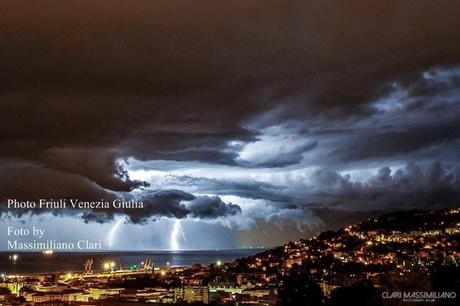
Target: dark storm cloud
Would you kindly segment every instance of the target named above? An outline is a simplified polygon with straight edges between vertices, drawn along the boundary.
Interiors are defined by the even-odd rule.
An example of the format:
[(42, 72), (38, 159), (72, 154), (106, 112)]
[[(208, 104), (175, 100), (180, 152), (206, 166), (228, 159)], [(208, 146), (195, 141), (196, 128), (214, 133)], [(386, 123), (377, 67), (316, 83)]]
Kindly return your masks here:
[(350, 137), (347, 142), (342, 147), (335, 150), (332, 155), (341, 156), (342, 161), (349, 162), (382, 158), (386, 158), (398, 155), (404, 156), (409, 154), (409, 153), (439, 145), (447, 147), (454, 145), (449, 151), (453, 153), (460, 149), (459, 145), (452, 143), (460, 138), (460, 124), (458, 119), (451, 119), (446, 121), (431, 123), (427, 122), (422, 124), (407, 125), (398, 127), (387, 127), (380, 130), (372, 130), (368, 132), (364, 132), (358, 137)]
[[(80, 216), (86, 222), (107, 222), (113, 220), (116, 214), (125, 214), (132, 223), (143, 223), (153, 218), (166, 217), (172, 217), (181, 219), (187, 217), (201, 219), (212, 219), (240, 214), (241, 210), (239, 206), (225, 203), (218, 197), (198, 196), (178, 190), (167, 190), (147, 191), (135, 197), (128, 193), (117, 193), (108, 191), (82, 176), (68, 174), (34, 165), (19, 163), (14, 164), (9, 163), (0, 165), (0, 203), (2, 204), (1, 215), (19, 217), (29, 214), (37, 214), (51, 213), (57, 215), (63, 215)], [(66, 209), (46, 209), (37, 207), (33, 209), (8, 209), (6, 203), (13, 199), (20, 201), (37, 201), (41, 199), (49, 200), (70, 199), (77, 199), (81, 201), (104, 201), (111, 202), (116, 199), (126, 201), (133, 200), (142, 201), (145, 206), (141, 209), (115, 209), (111, 206), (107, 208), (90, 210), (86, 209), (73, 209), (69, 202)], [(17, 186), (17, 180), (21, 180), (22, 184)], [(22, 195), (17, 198), (17, 194)]]
[[(276, 186), (266, 183), (246, 181), (213, 180), (200, 178), (194, 179), (187, 177), (175, 177), (168, 182), (181, 186), (192, 186), (198, 192), (205, 193), (209, 192), (220, 195), (235, 195), (241, 197), (267, 200), (265, 208), (270, 207), (270, 210), (251, 211), (251, 218), (264, 218), (269, 222), (274, 222), (281, 219), (303, 221), (308, 222), (312, 220), (312, 212), (325, 210), (346, 211), (380, 212), (401, 209), (437, 207), (449, 207), (458, 205), (460, 198), (460, 168), (443, 166), (440, 162), (425, 166), (413, 163), (409, 163), (403, 168), (393, 171), (388, 167), (381, 167), (376, 174), (363, 181), (356, 181), (351, 179), (350, 175), (340, 173), (327, 169), (318, 169), (310, 175), (296, 178), (287, 178), (283, 185)], [(247, 191), (253, 188), (253, 192)]]
[(72, 198), (79, 199), (83, 201), (97, 201), (103, 199), (111, 201), (118, 197), (116, 193), (106, 190), (95, 183), (84, 177), (42, 167), (38, 165), (14, 162), (0, 163), (0, 205), (1, 203), (0, 215), (8, 214), (19, 217), (28, 214), (41, 214), (45, 213), (66, 214), (76, 216), (81, 212), (77, 210), (67, 209), (61, 211), (57, 210), (34, 208), (36, 209), (8, 209), (6, 204), (8, 199), (15, 199), (19, 201), (37, 201), (40, 199), (55, 199), (53, 200)]
[[(76, 2), (53, 4), (44, 1), (37, 9), (33, 4), (9, 4), (3, 10), (1, 34), (2, 73), (2, 136), (17, 143), (32, 148), (63, 146), (94, 145), (117, 147), (125, 140), (130, 144), (126, 151), (143, 159), (155, 158), (155, 152), (196, 152), (200, 149), (221, 151), (227, 139), (247, 139), (248, 132), (240, 128), (241, 122), (276, 105), (277, 100), (303, 92), (305, 99), (285, 104), (284, 116), (302, 118), (305, 112), (341, 115), (370, 108), (366, 103), (383, 93), (379, 89), (387, 86), (388, 81), (415, 79), (419, 72), (432, 66), (456, 64), (460, 56), (457, 31), (459, 6), (456, 1), (391, 3), (387, 1), (346, 3), (306, 1), (288, 3), (257, 1), (251, 4), (241, 1), (224, 4), (201, 2), (181, 5), (145, 2), (135, 4)], [(201, 159), (213, 161), (216, 155), (209, 154)], [(200, 160), (196, 153), (187, 158)]]
[[(237, 205), (230, 203), (224, 203), (218, 196), (194, 196), (193, 194), (178, 190), (161, 190), (157, 191), (151, 190), (135, 197), (137, 201), (142, 201), (144, 208), (140, 209), (110, 209), (85, 212), (81, 217), (87, 222), (96, 222), (103, 223), (112, 220), (115, 214), (125, 214), (132, 223), (145, 223), (153, 219), (165, 217), (181, 219), (185, 218), (204, 219), (218, 219), (241, 214), (241, 208)], [(132, 200), (134, 197), (125, 194), (123, 200)]]
[(288, 188), (281, 186), (277, 186), (267, 183), (257, 181), (249, 180), (214, 179), (186, 176), (168, 176), (166, 183), (185, 188), (186, 187), (194, 189), (198, 192), (225, 195), (233, 195), (244, 198), (257, 199), (262, 199), (277, 202), (289, 201), (290, 197), (283, 194), (283, 191)]
[(326, 204), (320, 206), (333, 206), (358, 210), (381, 209), (388, 210), (402, 208), (456, 206), (460, 198), (460, 174), (458, 169), (447, 169), (437, 162), (425, 167), (412, 163), (408, 163), (405, 168), (397, 170), (393, 174), (390, 168), (384, 167), (379, 169), (377, 174), (365, 182), (352, 182), (348, 176), (325, 170), (318, 171), (313, 175), (314, 182), (313, 189), (317, 191), (316, 196), (320, 199), (319, 204)]
[(224, 203), (218, 196), (194, 196), (193, 194), (178, 190), (163, 190), (159, 191), (150, 191), (142, 194), (140, 198), (144, 203), (146, 208), (137, 212), (140, 214), (127, 214), (133, 222), (141, 222), (146, 221), (152, 217), (157, 217), (166, 216), (181, 219), (186, 217), (202, 219), (213, 219), (222, 217), (233, 216), (241, 213), (240, 207), (231, 203)]
[(2, 202), (9, 198), (24, 201), (34, 201), (40, 198), (52, 198), (56, 199), (63, 198), (77, 198), (85, 201), (103, 199), (112, 200), (116, 198), (116, 193), (105, 189), (85, 177), (56, 170), (49, 169), (38, 165), (19, 162), (6, 162), (0, 164), (0, 201)]
[[(148, 187), (144, 182), (131, 180), (120, 161), (130, 157), (146, 162), (159, 159), (252, 167), (280, 167), (299, 164), (306, 158), (312, 164), (335, 166), (374, 160), (416, 159), (423, 150), (425, 160), (434, 160), (438, 151), (449, 151), (449, 162), (458, 162), (458, 157), (452, 157), (457, 149), (459, 125), (453, 118), (459, 111), (459, 105), (437, 98), (457, 85), (441, 85), (423, 78), (423, 73), (435, 67), (448, 70), (460, 63), (460, 6), (458, 1), (345, 1), (251, 1), (170, 3), (145, 1), (130, 3), (122, 1), (69, 1), (63, 2), (42, 1), (36, 3), (11, 2), (3, 5), (0, 15), (0, 135), (3, 193), (7, 197), (24, 197), (48, 194), (63, 197), (112, 197)], [(227, 214), (232, 215), (236, 210), (211, 197), (189, 200), (177, 194), (172, 198), (155, 193), (150, 200), (157, 213), (176, 217)], [(297, 139), (310, 138), (297, 147), (288, 143), (271, 155), (257, 147), (249, 160), (241, 159), (241, 149), (264, 140), (264, 129), (276, 125), (288, 124), (294, 121), (300, 122)], [(392, 113), (382, 115), (374, 102), (393, 93), (395, 84), (402, 86), (413, 99), (392, 127)], [(263, 197), (284, 200), (267, 186), (256, 187), (252, 198)], [(250, 197), (251, 190), (227, 184), (227, 189)], [(369, 188), (352, 184), (354, 193), (372, 194)], [(342, 131), (334, 140), (323, 137), (326, 131)], [(439, 117), (435, 111), (450, 113), (452, 118)], [(188, 200), (198, 211), (181, 205)], [(87, 216), (102, 221), (104, 216)], [(144, 216), (133, 216), (133, 220), (142, 220)]]
[(405, 168), (397, 170), (393, 173), (389, 167), (380, 168), (377, 174), (364, 182), (353, 182), (348, 175), (342, 175), (336, 172), (328, 170), (319, 170), (314, 173), (304, 195), (310, 205), (321, 207), (333, 207), (341, 209), (360, 210), (392, 210), (404, 208), (429, 207), (447, 207), (457, 205), (460, 200), (460, 172), (456, 169), (447, 169), (437, 162), (425, 167), (412, 163), (408, 163)]
[[(113, 192), (105, 189), (83, 176), (49, 169), (36, 165), (21, 163), (2, 163), (0, 167), (0, 201), (2, 208), (0, 214), (10, 216), (20, 217), (29, 214), (37, 214), (52, 213), (56, 215), (63, 215), (80, 216), (87, 222), (107, 222), (112, 220), (116, 214), (125, 214), (132, 223), (142, 223), (154, 218), (164, 217), (208, 219), (237, 215), (242, 212), (238, 205), (224, 203), (219, 197), (198, 196), (178, 190), (151, 190), (143, 192), (136, 196), (123, 192)], [(69, 202), (66, 209), (46, 209), (37, 207), (33, 209), (8, 209), (6, 204), (8, 200), (15, 200), (20, 201), (37, 201), (41, 199), (49, 200), (70, 199), (77, 199), (81, 201), (104, 201), (111, 202), (116, 199), (126, 201), (134, 200), (143, 202), (145, 208), (139, 209), (115, 209), (111, 206), (107, 208), (90, 210), (86, 209), (73, 209)]]
[(460, 123), (458, 119), (460, 115), (460, 75), (458, 67), (454, 69), (442, 71), (428, 72), (420, 76), (419, 80), (407, 87), (402, 87), (398, 90), (403, 92), (403, 97), (389, 97), (381, 106), (380, 114), (375, 116), (372, 120), (363, 121), (359, 124), (367, 128), (358, 129), (348, 135), (344, 135), (330, 154), (331, 159), (337, 158), (340, 163), (380, 160), (402, 160), (406, 159), (430, 161), (442, 159), (451, 163), (459, 163), (457, 152), (460, 150)]
[(241, 214), (241, 208), (237, 205), (224, 203), (219, 197), (215, 196), (202, 196), (196, 198), (189, 202), (188, 208), (190, 211), (192, 217), (205, 218), (211, 219), (220, 217), (231, 216)]
[(111, 190), (127, 192), (137, 188), (148, 187), (147, 183), (130, 179), (127, 172), (124, 168), (122, 163), (117, 161), (116, 154), (112, 151), (95, 148), (53, 148), (42, 152), (37, 155), (37, 160), (48, 167), (54, 169), (83, 176), (88, 178), (104, 188)]

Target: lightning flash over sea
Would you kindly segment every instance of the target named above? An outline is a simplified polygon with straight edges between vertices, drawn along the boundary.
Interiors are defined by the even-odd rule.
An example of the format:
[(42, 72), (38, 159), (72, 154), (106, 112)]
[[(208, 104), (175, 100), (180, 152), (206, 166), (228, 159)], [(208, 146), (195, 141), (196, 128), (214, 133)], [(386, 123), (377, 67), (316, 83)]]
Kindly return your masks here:
[(174, 221), (174, 223), (173, 228), (170, 237), (170, 249), (174, 251), (180, 250), (179, 240), (181, 236), (184, 240), (186, 240), (185, 235), (182, 229), (180, 220), (178, 219)]
[(124, 218), (125, 217), (120, 217), (114, 224), (110, 230), (107, 237), (107, 240), (109, 248), (112, 248), (115, 238), (115, 235), (119, 227), (123, 224)]

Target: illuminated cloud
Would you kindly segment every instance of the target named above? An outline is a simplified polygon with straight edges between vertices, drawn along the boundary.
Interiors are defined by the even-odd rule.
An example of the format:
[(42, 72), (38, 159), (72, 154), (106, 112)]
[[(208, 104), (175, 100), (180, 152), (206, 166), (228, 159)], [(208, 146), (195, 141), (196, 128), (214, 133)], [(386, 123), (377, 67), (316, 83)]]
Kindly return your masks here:
[[(0, 14), (2, 22), (0, 42), (3, 66), (0, 81), (0, 210), (5, 215), (5, 201), (9, 198), (32, 200), (40, 197), (91, 200), (138, 199), (146, 202), (146, 208), (141, 211), (81, 211), (84, 222), (111, 223), (122, 215), (135, 224), (147, 224), (162, 217), (181, 219), (181, 224), (194, 221), (231, 228), (255, 228), (260, 219), (273, 224), (338, 224), (337, 219), (327, 221), (326, 210), (355, 212), (406, 207), (434, 207), (458, 204), (458, 175), (460, 144), (460, 25), (459, 1), (424, 2), (417, 1), (387, 2), (261, 1), (234, 1), (227, 3), (136, 3), (128, 5), (117, 1), (55, 4), (45, 0), (40, 2), (40, 15), (35, 4), (7, 3)], [(10, 217), (48, 213), (64, 216), (76, 216), (76, 211), (10, 212)]]

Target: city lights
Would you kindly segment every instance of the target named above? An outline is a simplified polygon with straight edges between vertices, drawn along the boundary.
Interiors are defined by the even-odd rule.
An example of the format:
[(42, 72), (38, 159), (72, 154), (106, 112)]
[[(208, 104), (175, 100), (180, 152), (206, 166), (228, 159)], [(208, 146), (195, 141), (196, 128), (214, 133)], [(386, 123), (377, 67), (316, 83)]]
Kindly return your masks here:
[[(1, 1), (0, 12), (0, 306), (337, 306), (460, 305), (460, 208), (460, 0), (408, 1), (57, 1)], [(437, 300), (436, 294), (455, 294), (455, 298)]]
[[(9, 289), (16, 297), (23, 292), (33, 292), (33, 294), (24, 293), (27, 302), (40, 303), (46, 301), (57, 300), (65, 302), (99, 300), (117, 298), (121, 304), (128, 301), (159, 303), (173, 303), (187, 299), (191, 302), (198, 301), (208, 303), (211, 295), (227, 301), (229, 305), (235, 305), (235, 301), (243, 301), (247, 304), (275, 305), (279, 298), (272, 290), (283, 290), (283, 281), (291, 272), (304, 273), (318, 285), (325, 296), (330, 297), (333, 290), (366, 280), (381, 287), (382, 276), (387, 276), (390, 286), (394, 285), (393, 277), (411, 277), (418, 282), (430, 273), (432, 267), (439, 261), (448, 269), (460, 261), (460, 255), (457, 250), (458, 242), (456, 238), (460, 231), (459, 216), (449, 214), (449, 218), (444, 219), (445, 213), (441, 212), (431, 212), (427, 214), (418, 212), (406, 220), (415, 220), (413, 224), (406, 221), (407, 230), (396, 230), (386, 223), (372, 220), (348, 227), (348, 230), (331, 231), (312, 238), (292, 241), (278, 248), (266, 251), (230, 262), (224, 267), (224, 258), (215, 259), (213, 263), (173, 268), (168, 260), (163, 267), (154, 269), (152, 257), (123, 266), (117, 268), (118, 258), (105, 258), (98, 270), (91, 268), (92, 259), (88, 259), (84, 272), (66, 272), (57, 275), (53, 274), (20, 276), (12, 274), (0, 277), (3, 286)], [(125, 280), (149, 280), (155, 280), (159, 287), (151, 288), (125, 288)], [(18, 254), (11, 254), (9, 260), (18, 260)], [(28, 285), (24, 280), (28, 278), (36, 279)], [(416, 218), (420, 218), (424, 221), (422, 226), (417, 223)], [(60, 256), (56, 254), (50, 261)], [(28, 286), (26, 291), (20, 286)]]

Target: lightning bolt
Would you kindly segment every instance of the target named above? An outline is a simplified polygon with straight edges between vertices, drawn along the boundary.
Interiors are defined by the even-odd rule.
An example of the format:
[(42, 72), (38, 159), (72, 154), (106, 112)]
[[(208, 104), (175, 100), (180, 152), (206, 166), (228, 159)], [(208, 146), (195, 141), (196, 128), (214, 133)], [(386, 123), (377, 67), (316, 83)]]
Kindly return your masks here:
[(181, 226), (180, 219), (178, 219), (174, 221), (174, 223), (173, 228), (170, 235), (170, 249), (174, 251), (180, 250), (179, 240), (182, 236), (182, 239), (186, 240), (186, 238)]
[(115, 235), (119, 227), (123, 224), (124, 218), (125, 217), (120, 217), (114, 224), (110, 230), (107, 236), (107, 240), (109, 248), (111, 249), (115, 239)]

